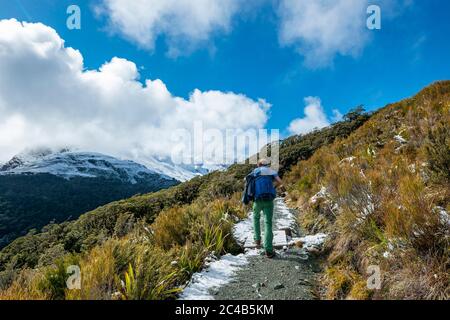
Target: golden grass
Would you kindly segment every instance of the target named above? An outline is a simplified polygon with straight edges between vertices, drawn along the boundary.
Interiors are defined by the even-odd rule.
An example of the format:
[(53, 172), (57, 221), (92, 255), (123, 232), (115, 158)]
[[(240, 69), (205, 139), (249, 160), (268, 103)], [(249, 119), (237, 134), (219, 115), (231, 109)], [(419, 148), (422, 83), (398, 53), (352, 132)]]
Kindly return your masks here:
[[(124, 237), (110, 239), (83, 254), (65, 256), (53, 265), (39, 270), (25, 270), (4, 290), (0, 290), (0, 299), (57, 299), (80, 300), (108, 300), (112, 299), (143, 300), (173, 299), (193, 273), (201, 269), (207, 256), (212, 253), (217, 255), (234, 250), (237, 246), (230, 235), (233, 224), (236, 220), (244, 217), (245, 211), (240, 202), (239, 194), (235, 194), (231, 199), (218, 199), (210, 203), (196, 202), (190, 205), (170, 208), (162, 212), (150, 226), (144, 220), (136, 224), (135, 229)], [(66, 281), (69, 276), (66, 272), (67, 267), (74, 264), (79, 266), (81, 271), (81, 289), (66, 289)]]
[[(448, 130), (442, 129), (442, 123), (450, 122), (450, 85), (447, 81), (428, 88), (415, 97), (387, 107), (377, 113), (361, 127), (346, 139), (334, 143), (319, 150), (310, 159), (295, 165), (285, 179), (289, 184), (289, 196), (292, 204), (301, 209), (299, 220), (304, 227), (311, 232), (325, 231), (330, 233), (327, 267), (322, 283), (325, 287), (325, 299), (367, 299), (371, 298), (448, 299), (450, 287), (448, 276), (450, 237), (449, 224), (442, 221), (437, 206), (450, 209), (450, 186), (447, 179), (449, 141)], [(366, 267), (370, 264), (380, 265), (383, 275), (383, 289), (373, 292), (365, 290)], [(327, 198), (311, 203), (310, 198), (323, 187), (327, 187)], [(408, 142), (402, 143), (394, 138), (399, 134)], [(334, 205), (337, 210), (329, 210)]]

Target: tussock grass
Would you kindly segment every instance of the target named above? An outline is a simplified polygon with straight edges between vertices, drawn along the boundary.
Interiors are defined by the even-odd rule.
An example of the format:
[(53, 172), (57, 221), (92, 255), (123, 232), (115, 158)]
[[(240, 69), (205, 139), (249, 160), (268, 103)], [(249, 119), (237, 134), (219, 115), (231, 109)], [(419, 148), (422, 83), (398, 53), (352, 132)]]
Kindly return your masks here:
[[(45, 299), (102, 300), (116, 299), (133, 300), (154, 300), (175, 298), (192, 274), (202, 269), (206, 257), (211, 254), (219, 255), (228, 252), (237, 250), (237, 245), (230, 235), (233, 222), (244, 217), (245, 212), (239, 200), (239, 195), (235, 195), (229, 199), (224, 198), (208, 203), (200, 202), (189, 205), (171, 208), (164, 211), (150, 225), (142, 219), (127, 236), (111, 238), (89, 251), (78, 254), (69, 254), (57, 260), (53, 264), (34, 271), (24, 269), (0, 294), (1, 299)], [(81, 289), (71, 290), (67, 289), (66, 282), (69, 276), (66, 268), (71, 265), (78, 265), (81, 271)]]
[[(439, 82), (427, 88), (416, 96), (380, 110), (368, 121), (351, 135), (319, 150), (308, 160), (298, 163), (285, 178), (289, 184), (291, 202), (301, 209), (299, 220), (310, 232), (326, 231), (330, 233), (327, 249), (328, 255), (325, 274), (322, 282), (325, 288), (323, 297), (330, 299), (378, 299), (382, 298), (403, 299), (448, 299), (450, 295), (449, 268), (450, 226), (443, 216), (442, 210), (450, 207), (449, 157), (450, 153), (450, 132), (447, 127), (450, 122), (450, 82)], [(381, 290), (367, 290), (365, 282), (368, 265), (379, 265), (382, 272), (383, 285)], [(315, 195), (325, 187), (326, 195)]]

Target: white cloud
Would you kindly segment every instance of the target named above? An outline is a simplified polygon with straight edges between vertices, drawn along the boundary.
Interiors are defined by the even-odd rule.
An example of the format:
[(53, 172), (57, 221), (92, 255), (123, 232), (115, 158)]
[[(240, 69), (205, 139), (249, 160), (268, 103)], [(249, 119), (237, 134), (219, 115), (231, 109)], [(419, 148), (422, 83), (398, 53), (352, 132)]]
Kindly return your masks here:
[(134, 157), (138, 158), (150, 155), (170, 156), (173, 143), (171, 134), (178, 129), (192, 130), (194, 121), (201, 121), (205, 128), (246, 130), (260, 128), (265, 125), (270, 105), (263, 100), (254, 101), (244, 95), (227, 92), (194, 90), (188, 99), (173, 96), (161, 80), (145, 80), (143, 84), (138, 81), (139, 73), (133, 62), (115, 57), (97, 70), (84, 70), (82, 53), (71, 48), (64, 47), (64, 42), (52, 28), (38, 23), (23, 23), (13, 20), (0, 20), (0, 151), (0, 161), (4, 161), (24, 149), (39, 146), (75, 146), (85, 150), (101, 152), (125, 158)]
[(188, 53), (200, 46), (208, 44), (210, 38), (217, 34), (229, 33), (233, 18), (238, 12), (240, 8), (241, 0), (119, 0), (104, 0), (97, 8), (98, 13), (107, 16), (112, 32), (117, 33), (134, 42), (140, 46), (149, 50), (154, 50), (156, 40), (161, 36), (164, 35), (169, 48), (169, 54), (173, 56)]
[(338, 110), (333, 110), (333, 116), (331, 120), (329, 120), (326, 114), (322, 105), (321, 99), (318, 97), (306, 97), (304, 100), (305, 104), (304, 113), (304, 117), (293, 120), (290, 124), (288, 129), (291, 134), (305, 134), (314, 130), (322, 128), (329, 126), (331, 122), (335, 122), (341, 120), (342, 116)]
[(280, 19), (279, 36), (281, 45), (294, 47), (299, 53), (305, 57), (305, 65), (311, 68), (321, 68), (331, 66), (337, 55), (345, 56), (358, 57), (370, 40), (371, 33), (366, 26), (368, 4), (375, 4), (381, 6), (382, 21), (393, 19), (397, 17), (408, 7), (412, 5), (413, 0), (314, 0), (281, 0), (276, 11)]
[(305, 0), (282, 0), (278, 8), (278, 14), (280, 18), (280, 41), (283, 45), (295, 47), (297, 51), (305, 57), (305, 64), (310, 67), (323, 67), (331, 64), (336, 54), (347, 56), (357, 56), (364, 47), (368, 40), (368, 33), (365, 27), (366, 16), (367, 0), (319, 0), (315, 1)]

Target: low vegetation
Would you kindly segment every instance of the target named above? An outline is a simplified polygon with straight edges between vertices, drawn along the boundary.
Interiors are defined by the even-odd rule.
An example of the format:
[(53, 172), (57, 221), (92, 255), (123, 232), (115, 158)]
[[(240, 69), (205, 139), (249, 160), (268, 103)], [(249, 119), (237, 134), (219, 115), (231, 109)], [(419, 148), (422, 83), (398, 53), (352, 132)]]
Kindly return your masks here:
[[(225, 236), (230, 233), (233, 222), (245, 216), (237, 196), (227, 200), (218, 200), (208, 203), (199, 203), (172, 208), (162, 211), (150, 226), (143, 221), (136, 224), (126, 236), (111, 238), (87, 251), (80, 254), (66, 254), (55, 260), (50, 265), (33, 269), (25, 268), (19, 271), (10, 285), (0, 293), (0, 299), (149, 299), (169, 299), (174, 297), (193, 273), (201, 269), (205, 258), (211, 254), (219, 255), (225, 252), (234, 252), (238, 249), (232, 238)], [(79, 266), (82, 271), (81, 290), (68, 290), (66, 283), (70, 276), (66, 270), (71, 265)], [(158, 235), (166, 235), (162, 239)]]
[[(414, 97), (386, 107), (375, 114), (362, 126), (347, 138), (338, 140), (331, 145), (322, 147), (309, 160), (299, 162), (285, 177), (289, 184), (289, 197), (293, 206), (299, 208), (301, 213), (299, 219), (304, 227), (311, 232), (328, 232), (330, 236), (327, 246), (326, 271), (322, 279), (324, 297), (330, 299), (448, 299), (450, 295), (449, 259), (450, 239), (450, 185), (449, 174), (450, 138), (448, 126), (450, 122), (450, 82), (439, 82), (427, 88)], [(380, 266), (382, 285), (379, 291), (367, 289), (368, 266)]]

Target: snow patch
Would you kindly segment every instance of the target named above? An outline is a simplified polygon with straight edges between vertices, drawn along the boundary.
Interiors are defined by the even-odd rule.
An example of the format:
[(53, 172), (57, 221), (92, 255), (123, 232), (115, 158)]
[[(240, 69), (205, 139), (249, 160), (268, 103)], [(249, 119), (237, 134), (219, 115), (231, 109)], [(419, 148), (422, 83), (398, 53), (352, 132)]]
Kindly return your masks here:
[(397, 247), (401, 247), (401, 245), (400, 243), (396, 244), (393, 243), (398, 242), (400, 242), (397, 240), (388, 240), (387, 249), (382, 255), (385, 259), (389, 259), (396, 248)]
[(213, 290), (221, 287), (229, 283), (232, 279), (235, 273), (241, 268), (248, 263), (248, 257), (258, 254), (256, 250), (251, 250), (243, 254), (235, 256), (228, 254), (221, 257), (220, 259), (207, 264), (204, 270), (193, 275), (189, 283), (180, 296), (179, 300), (212, 300), (215, 298), (209, 293)]
[(353, 156), (346, 158), (341, 160), (339, 163), (340, 165), (345, 163), (350, 164), (351, 167), (355, 166), (354, 165), (354, 160), (357, 158)]
[(314, 235), (310, 235), (298, 238), (293, 238), (291, 242), (290, 241), (290, 245), (292, 245), (300, 241), (303, 245), (303, 246), (307, 251), (316, 248), (320, 248), (324, 243), (328, 235), (324, 233), (319, 233)]
[(396, 135), (395, 137), (394, 135), (394, 139), (398, 142), (402, 144), (406, 144), (408, 141), (400, 135)]
[(450, 225), (450, 217), (448, 213), (443, 207), (438, 206), (434, 209), (439, 213), (440, 221), (442, 225)]
[(295, 217), (282, 198), (279, 198), (275, 199), (275, 210), (277, 210), (277, 216), (275, 222), (275, 228), (279, 230), (283, 230), (287, 229), (292, 228), (295, 226)]
[(195, 177), (200, 176), (216, 171), (223, 171), (228, 167), (225, 165), (209, 165), (205, 164), (201, 165), (175, 164), (169, 159), (160, 159), (153, 157), (149, 157), (144, 160), (140, 159), (140, 162), (157, 173), (169, 176), (179, 181), (184, 182), (190, 180)]
[(238, 243), (242, 245), (247, 241), (248, 237), (252, 235), (253, 229), (253, 213), (249, 213), (249, 216), (245, 219), (239, 222), (233, 227), (232, 232), (233, 236)]
[(320, 199), (326, 199), (329, 195), (329, 194), (326, 187), (322, 186), (320, 191), (317, 193), (312, 197), (311, 196), (310, 202), (314, 204)]

